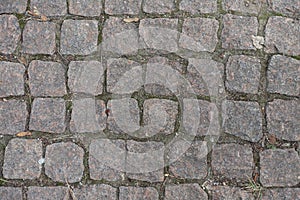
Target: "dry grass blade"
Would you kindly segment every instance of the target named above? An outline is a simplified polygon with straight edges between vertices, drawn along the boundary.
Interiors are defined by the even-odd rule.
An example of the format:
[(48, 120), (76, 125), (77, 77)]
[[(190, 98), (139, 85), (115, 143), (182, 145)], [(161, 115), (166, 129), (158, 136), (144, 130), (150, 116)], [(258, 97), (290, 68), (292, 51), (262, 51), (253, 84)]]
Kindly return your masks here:
[(249, 181), (247, 185), (246, 185), (244, 189), (256, 195), (257, 199), (260, 200), (262, 198), (262, 194), (263, 188), (260, 184), (255, 182), (255, 181), (250, 178), (248, 178), (248, 182)]

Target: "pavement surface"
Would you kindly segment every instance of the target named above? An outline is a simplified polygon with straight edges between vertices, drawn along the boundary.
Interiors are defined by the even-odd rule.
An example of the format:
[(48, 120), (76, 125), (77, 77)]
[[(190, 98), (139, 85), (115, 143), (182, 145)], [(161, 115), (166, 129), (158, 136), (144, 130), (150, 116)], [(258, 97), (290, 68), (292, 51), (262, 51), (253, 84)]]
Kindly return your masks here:
[(0, 5), (0, 200), (55, 200), (64, 199), (93, 200), (97, 199), (126, 200), (199, 200), (235, 199), (292, 200), (300, 199), (300, 101), (300, 0), (103, 0), (1, 0)]

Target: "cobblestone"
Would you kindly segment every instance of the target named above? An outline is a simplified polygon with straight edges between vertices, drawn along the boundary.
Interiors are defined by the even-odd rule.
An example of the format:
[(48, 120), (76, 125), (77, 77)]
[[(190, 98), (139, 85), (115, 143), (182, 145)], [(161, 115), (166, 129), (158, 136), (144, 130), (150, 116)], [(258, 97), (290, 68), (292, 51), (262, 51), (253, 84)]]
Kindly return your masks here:
[(246, 181), (252, 176), (252, 172), (254, 165), (253, 156), (251, 147), (247, 145), (231, 144), (221, 144), (223, 145), (218, 145), (214, 147), (212, 154), (212, 170), (214, 175), (223, 176), (229, 179), (235, 179), (238, 181)]
[(3, 177), (10, 179), (34, 179), (40, 176), (42, 170), (42, 166), (38, 162), (42, 157), (43, 151), (42, 146), (42, 142), (38, 140), (30, 139), (19, 139), (15, 138), (10, 141), (7, 146), (5, 152), (3, 170)]
[(11, 200), (15, 199), (22, 200), (22, 188), (16, 187), (0, 187), (0, 195), (2, 200)]
[(117, 198), (117, 189), (111, 186), (103, 184), (100, 185), (84, 186), (80, 188), (75, 188), (74, 191), (74, 196), (79, 200), (99, 199), (112, 200), (118, 199)]
[(16, 0), (12, 2), (11, 0), (3, 0), (0, 5), (0, 11), (1, 15), (3, 13), (24, 13), (26, 9), (27, 5), (27, 1), (20, 0)]
[(18, 19), (13, 15), (1, 15), (0, 18), (0, 53), (9, 54), (13, 53), (14, 52), (21, 37), (21, 30), (19, 26)]
[(76, 144), (69, 142), (60, 142), (62, 143), (57, 143), (46, 146), (45, 163), (45, 172), (48, 177), (55, 181), (72, 183), (80, 181), (83, 175), (84, 167), (83, 162), (84, 150)]
[(38, 98), (33, 100), (33, 102), (30, 120), (29, 127), (30, 130), (46, 132), (53, 133), (61, 133), (65, 131), (66, 126), (65, 122), (65, 118), (66, 112), (65, 103), (63, 99), (42, 98)]
[(71, 14), (90, 17), (91, 16), (98, 16), (101, 14), (102, 8), (102, 1), (100, 0), (69, 0), (69, 10), (70, 14)]
[(197, 184), (181, 184), (179, 185), (168, 185), (166, 186), (165, 195), (165, 199), (168, 200), (189, 200), (196, 199), (207, 200), (208, 198), (208, 197), (204, 190)]
[(293, 149), (276, 149), (274, 150), (270, 149), (264, 151), (260, 153), (260, 181), (264, 187), (277, 187), (294, 186), (298, 184), (300, 180), (300, 164), (299, 166), (300, 160), (298, 153)]
[(182, 0), (179, 5), (181, 11), (182, 10), (188, 12), (189, 12), (192, 14), (209, 13), (213, 13), (217, 11), (217, 0)]
[(299, 101), (294, 100), (292, 101), (276, 100), (267, 104), (267, 117), (268, 129), (269, 133), (274, 134), (279, 138), (281, 139), (293, 141), (300, 141), (300, 132), (299, 134), (300, 126), (299, 118), (300, 114)]
[(67, 93), (66, 89), (65, 78), (65, 70), (62, 64), (55, 62), (42, 61), (36, 60), (34, 60), (30, 63), (28, 71), (29, 81), (29, 87), (32, 95), (35, 96), (62, 96), (66, 94)]
[(237, 187), (221, 186), (215, 186), (211, 188), (210, 187), (212, 194), (212, 200), (220, 200), (224, 199), (237, 200), (255, 200), (254, 196), (251, 193), (241, 189)]
[(156, 189), (152, 187), (120, 187), (120, 189), (119, 200), (137, 199), (150, 200), (157, 200), (160, 198)]
[(130, 0), (126, 1), (120, 0), (106, 0), (105, 3), (105, 13), (111, 15), (118, 14), (122, 14), (135, 15), (139, 14), (139, 13), (141, 6), (142, 0)]
[(260, 11), (263, 3), (263, 1), (259, 0), (254, 0), (250, 1), (246, 0), (237, 1), (233, 0), (223, 0), (222, 5), (222, 6), (225, 11), (236, 11), (245, 13), (250, 14), (259, 14)]
[(277, 188), (275, 189), (269, 189), (267, 190), (263, 193), (262, 200), (272, 200), (276, 199), (281, 200), (294, 200), (298, 198), (299, 198), (300, 194), (300, 188)]
[(174, 0), (154, 0), (152, 1), (145, 1), (143, 7), (143, 11), (147, 13), (156, 13), (160, 14), (169, 13), (175, 10), (176, 6)]
[(27, 199), (30, 200), (42, 200), (61, 199), (69, 199), (69, 194), (68, 189), (69, 188), (60, 186), (52, 187), (42, 187), (30, 186), (29, 188), (28, 186)]
[(271, 0), (273, 1), (269, 4), (269, 8), (274, 11), (277, 12), (282, 13), (280, 14), (286, 15), (292, 17), (298, 17), (300, 16), (299, 11), (300, 13), (300, 5), (299, 1), (295, 0), (286, 1), (284, 0)]
[(0, 97), (16, 96), (23, 95), (24, 95), (24, 79), (25, 67), (22, 65), (18, 63), (6, 62), (0, 62)]
[(64, 0), (56, 0), (46, 1), (34, 0), (30, 0), (31, 10), (34, 10), (35, 7), (41, 14), (48, 16), (63, 16), (67, 14), (67, 2)]

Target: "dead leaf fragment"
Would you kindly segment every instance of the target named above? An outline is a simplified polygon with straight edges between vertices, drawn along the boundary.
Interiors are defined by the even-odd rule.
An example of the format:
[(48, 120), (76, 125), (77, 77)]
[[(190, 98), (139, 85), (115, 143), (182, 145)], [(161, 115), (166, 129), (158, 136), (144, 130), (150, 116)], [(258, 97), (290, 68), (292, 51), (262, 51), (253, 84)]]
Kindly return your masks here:
[(45, 15), (41, 15), (40, 19), (41, 17), (41, 21), (45, 21), (43, 22), (48, 21), (48, 19)]
[(26, 58), (23, 56), (17, 58), (20, 63), (26, 65), (28, 64)]
[(268, 142), (273, 145), (276, 144), (277, 140), (276, 142), (276, 138), (274, 134), (270, 134), (269, 136), (268, 134)]
[(138, 22), (139, 20), (139, 18), (135, 17), (133, 18), (126, 18), (122, 20), (127, 23)]
[(20, 132), (16, 134), (17, 137), (21, 137), (30, 136), (32, 135), (31, 132)]
[(256, 49), (262, 49), (264, 44), (264, 37), (260, 36), (256, 36), (252, 35), (251, 38), (252, 38), (252, 42), (253, 44)]

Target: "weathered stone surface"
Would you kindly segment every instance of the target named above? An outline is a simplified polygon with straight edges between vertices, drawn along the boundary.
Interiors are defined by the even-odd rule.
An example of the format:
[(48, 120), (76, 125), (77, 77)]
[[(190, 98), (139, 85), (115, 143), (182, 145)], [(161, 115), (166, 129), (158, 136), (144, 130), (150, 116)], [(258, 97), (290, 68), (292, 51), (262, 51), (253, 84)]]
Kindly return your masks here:
[(178, 49), (178, 33), (177, 29), (178, 23), (178, 19), (174, 19), (160, 18), (152, 19), (148, 18), (140, 21), (139, 32), (142, 43), (141, 45), (145, 48), (148, 48), (156, 50), (161, 50), (169, 52), (176, 52)]
[(0, 195), (2, 200), (22, 200), (22, 188), (18, 187), (0, 187)]
[(84, 186), (80, 188), (75, 188), (74, 191), (74, 195), (77, 199), (78, 200), (87, 200), (98, 199), (113, 200), (117, 199), (117, 189), (111, 186), (103, 184), (99, 185), (96, 185)]
[(57, 0), (45, 1), (35, 0), (31, 0), (30, 5), (31, 5), (31, 9), (32, 11), (35, 7), (41, 14), (48, 16), (63, 16), (67, 14), (67, 2), (64, 0)]
[(277, 188), (275, 189), (269, 189), (263, 192), (262, 199), (263, 200), (292, 200), (299, 199), (300, 193), (300, 188)]
[(29, 85), (30, 91), (33, 96), (62, 96), (66, 94), (67, 93), (66, 89), (65, 78), (65, 70), (63, 65), (59, 63), (55, 62), (42, 61), (36, 60), (34, 60), (30, 63), (28, 71), (29, 81)]
[(126, 157), (126, 153), (125, 142), (122, 140), (120, 140), (98, 139), (92, 141), (89, 147), (89, 166), (90, 178), (96, 180), (100, 180), (104, 179), (110, 181), (117, 181), (125, 179), (125, 169), (126, 163), (125, 159)]
[(179, 185), (167, 185), (165, 191), (165, 200), (197, 200), (195, 199), (207, 200), (208, 198), (208, 197), (204, 190), (197, 184), (181, 184)]
[(231, 144), (223, 144), (221, 145), (216, 145), (212, 152), (212, 170), (214, 175), (224, 177), (235, 180), (240, 181), (247, 181), (252, 175), (254, 164), (253, 156), (251, 147), (247, 145)]
[(105, 112), (106, 109), (105, 102), (101, 100), (96, 100), (92, 98), (79, 98), (77, 99), (73, 99), (72, 102), (72, 114), (71, 118), (70, 125), (71, 132), (82, 133), (95, 133), (104, 130), (106, 126), (106, 122), (107, 116)]
[(202, 18), (188, 18), (184, 20), (182, 31), (179, 42), (180, 47), (194, 51), (198, 52), (201, 51), (205, 51), (212, 52), (214, 51), (218, 41), (217, 32), (219, 27), (219, 23), (218, 21), (214, 19)]
[(150, 200), (158, 200), (159, 196), (157, 191), (155, 188), (151, 187), (125, 187), (121, 186), (120, 189), (119, 200), (137, 199)]
[(277, 16), (272, 16), (274, 17), (270, 17), (266, 26), (265, 33), (265, 47), (266, 45), (265, 51), (268, 53), (281, 53), (291, 55), (300, 55), (300, 37), (298, 37), (299, 34), (300, 24), (299, 20)]
[(262, 136), (262, 115), (260, 111), (259, 104), (256, 102), (252, 102), (234, 101), (228, 100), (224, 101), (222, 105), (224, 125), (225, 132), (236, 136), (242, 139), (247, 140), (253, 142), (257, 142)]
[(24, 78), (25, 68), (22, 64), (9, 62), (3, 62), (5, 61), (1, 62), (0, 63), (0, 97), (24, 95)]
[(104, 77), (104, 73), (102, 63), (97, 61), (71, 61), (69, 65), (68, 74), (68, 85), (72, 93), (83, 93), (95, 95), (99, 95), (102, 94)]
[(35, 21), (31, 20), (26, 23), (23, 33), (23, 37), (22, 50), (24, 53), (33, 54), (54, 54), (56, 47), (55, 41), (56, 39), (55, 33), (56, 27), (55, 23), (49, 22), (43, 22)]
[(264, 151), (260, 153), (260, 181), (264, 187), (282, 187), (293, 186), (297, 185), (300, 181), (300, 159), (298, 153), (293, 149), (270, 149)]
[(122, 18), (113, 17), (109, 17), (105, 22), (104, 27), (102, 33), (103, 33), (102, 48), (105, 51), (123, 55), (124, 54), (133, 54), (137, 52), (139, 48), (139, 41), (138, 30), (136, 25), (132, 23), (125, 23)]
[(142, 1), (143, 0), (130, 0), (126, 1), (120, 0), (106, 0), (105, 3), (105, 13), (110, 15), (119, 14), (126, 14), (135, 15), (139, 14), (140, 9)]
[[(183, 155), (170, 165), (170, 171), (174, 176), (178, 178), (193, 179), (203, 179), (206, 177), (207, 173), (207, 155), (208, 151), (207, 149), (206, 142), (202, 142), (198, 141), (193, 143), (190, 147)], [(167, 155), (167, 158), (169, 158), (173, 159), (171, 155)]]
[(226, 86), (230, 91), (256, 94), (258, 91), (259, 84), (260, 78), (260, 73), (261, 67), (260, 60), (254, 57), (247, 56), (243, 55), (237, 55), (233, 56), (230, 56), (227, 63), (226, 68)]
[(61, 32), (61, 37), (60, 50), (62, 54), (88, 55), (96, 51), (97, 50), (98, 34), (98, 22), (95, 20), (65, 20), (62, 25)]
[(127, 172), (132, 172), (127, 174), (127, 176), (132, 179), (135, 179), (150, 182), (162, 182), (164, 179), (164, 144), (160, 142), (137, 142), (132, 140), (128, 140), (126, 145), (128, 152), (127, 151), (126, 168)]
[(70, 14), (78, 15), (83, 16), (98, 16), (101, 14), (102, 8), (102, 4), (101, 0), (69, 0), (69, 10)]
[(13, 15), (1, 15), (0, 18), (0, 53), (9, 54), (13, 53), (14, 52), (21, 37), (21, 30), (19, 26), (18, 19)]
[(58, 199), (69, 199), (69, 192), (67, 187), (58, 186), (54, 187), (41, 187), (31, 186), (29, 187), (28, 188), (27, 195), (27, 199), (30, 200), (49, 200)]
[(237, 187), (221, 186), (215, 186), (208, 189), (211, 190), (212, 196), (212, 200), (220, 200), (224, 199), (237, 200), (255, 200), (255, 199), (252, 193), (249, 192), (241, 189)]
[(213, 13), (217, 11), (217, 0), (182, 0), (179, 5), (181, 11), (182, 10), (188, 12), (192, 13), (190, 14), (208, 13)]
[(20, 139), (16, 138), (9, 141), (5, 151), (3, 170), (3, 177), (10, 179), (34, 179), (39, 177), (41, 173), (42, 167), (38, 162), (42, 157), (43, 155), (42, 142), (38, 140), (30, 139)]
[(252, 39), (251, 37), (252, 35), (256, 36), (257, 35), (258, 27), (258, 22), (257, 18), (253, 17), (240, 16), (228, 14), (227, 14), (223, 16), (224, 29), (223, 27), (221, 39), (222, 41), (222, 47), (226, 49), (255, 49), (255, 48), (252, 43)]
[(80, 181), (83, 175), (84, 167), (83, 162), (84, 150), (77, 145), (71, 142), (60, 142), (62, 143), (57, 143), (46, 146), (45, 163), (45, 172), (48, 177), (55, 181), (72, 183)]
[(300, 113), (299, 101), (294, 100), (292, 101), (276, 100), (267, 104), (267, 124), (269, 133), (274, 134), (279, 138), (281, 139), (293, 141), (300, 141), (300, 123), (299, 119)]
[(30, 118), (29, 129), (32, 130), (53, 133), (61, 133), (65, 131), (66, 126), (65, 122), (65, 118), (66, 112), (65, 103), (63, 99), (62, 99), (40, 98), (36, 98), (38, 99), (34, 99)]
[(295, 17), (295, 18), (300, 16), (300, 4), (298, 0), (288, 0), (290, 1), (282, 0), (273, 0), (268, 4), (270, 9), (276, 12), (278, 12), (284, 15), (290, 16), (291, 17)]
[(246, 0), (242, 0), (238, 1), (234, 0), (223, 0), (222, 5), (223, 9), (226, 11), (236, 11), (244, 13), (253, 14), (259, 14), (260, 11), (264, 0), (254, 0), (250, 1)]
[(26, 108), (26, 104), (24, 101), (14, 100), (10, 100), (5, 102), (0, 101), (0, 136), (1, 134), (8, 135), (13, 135), (17, 133), (25, 130), (27, 114), (28, 114)]
[(0, 4), (0, 13), (24, 13), (26, 9), (27, 5), (27, 1), (21, 0), (13, 0), (15, 1), (7, 0), (2, 0)]
[(296, 96), (300, 96), (300, 79), (299, 81), (300, 73), (300, 61), (292, 58), (280, 55), (274, 55), (271, 59), (268, 69), (267, 74), (268, 80), (267, 91), (273, 93), (277, 93)]
[(147, 13), (159, 13), (157, 14), (169, 13), (175, 10), (176, 6), (174, 0), (153, 0), (151, 1), (145, 1), (143, 7), (143, 11)]

